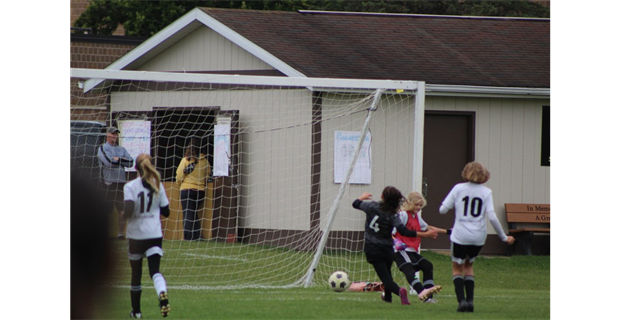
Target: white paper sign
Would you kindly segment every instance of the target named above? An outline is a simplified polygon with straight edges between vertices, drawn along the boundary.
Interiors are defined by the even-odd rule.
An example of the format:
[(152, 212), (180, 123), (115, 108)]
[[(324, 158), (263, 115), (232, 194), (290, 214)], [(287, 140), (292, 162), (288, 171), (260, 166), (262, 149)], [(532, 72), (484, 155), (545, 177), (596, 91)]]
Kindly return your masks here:
[[(135, 161), (138, 155), (142, 153), (150, 154), (151, 144), (150, 138), (151, 128), (151, 122), (142, 120), (127, 120), (123, 121), (119, 121), (119, 128), (120, 132), (119, 145), (123, 146), (129, 153)], [(130, 168), (125, 168), (126, 171), (135, 171), (134, 167)]]
[[(346, 177), (348, 167), (354, 155), (355, 151), (361, 132), (349, 131), (335, 131), (334, 168), (334, 183), (341, 183)], [(349, 183), (356, 184), (371, 184), (371, 150), (370, 146), (371, 138), (371, 134), (367, 133), (363, 143)]]
[(229, 160), (231, 155), (230, 144), (230, 127), (229, 123), (224, 125), (214, 125), (214, 155), (213, 176), (229, 176)]

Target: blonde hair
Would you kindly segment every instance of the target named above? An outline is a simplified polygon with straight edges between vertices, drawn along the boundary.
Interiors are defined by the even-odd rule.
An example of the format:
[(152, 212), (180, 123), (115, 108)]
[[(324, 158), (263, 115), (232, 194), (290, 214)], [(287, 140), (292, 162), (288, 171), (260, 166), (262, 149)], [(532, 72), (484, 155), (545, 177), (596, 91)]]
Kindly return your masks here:
[(143, 181), (150, 186), (152, 190), (158, 193), (159, 191), (161, 176), (152, 163), (152, 157), (147, 154), (143, 153), (137, 156), (136, 160), (138, 172)]
[(466, 181), (475, 183), (480, 184), (486, 183), (490, 178), (490, 172), (480, 163), (476, 161), (467, 163), (461, 174), (462, 178)]
[(416, 191), (412, 191), (407, 195), (406, 200), (403, 204), (402, 206), (402, 210), (407, 211), (413, 211), (415, 205), (421, 201), (422, 201), (422, 208), (423, 208), (427, 205), (427, 201), (426, 200), (420, 193)]

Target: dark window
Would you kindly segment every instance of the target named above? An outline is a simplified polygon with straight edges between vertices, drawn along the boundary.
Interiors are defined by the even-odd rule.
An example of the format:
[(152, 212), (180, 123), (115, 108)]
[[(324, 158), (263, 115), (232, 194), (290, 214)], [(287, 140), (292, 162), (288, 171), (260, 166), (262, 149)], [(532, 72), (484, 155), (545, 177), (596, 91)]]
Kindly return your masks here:
[(541, 152), (541, 166), (550, 166), (550, 106), (543, 106), (542, 113), (542, 131)]

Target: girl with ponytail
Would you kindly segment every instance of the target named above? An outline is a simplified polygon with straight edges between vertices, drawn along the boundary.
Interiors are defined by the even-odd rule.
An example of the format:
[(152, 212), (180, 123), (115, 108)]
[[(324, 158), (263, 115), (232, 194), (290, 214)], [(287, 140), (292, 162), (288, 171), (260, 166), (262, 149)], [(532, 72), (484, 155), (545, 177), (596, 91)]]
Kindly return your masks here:
[(136, 159), (136, 165), (139, 177), (127, 183), (124, 187), (125, 219), (128, 219), (127, 230), (127, 237), (129, 244), (128, 254), (132, 271), (130, 293), (132, 309), (130, 313), (130, 318), (141, 318), (141, 296), (142, 290), (141, 283), (143, 258), (147, 257), (150, 277), (153, 281), (159, 301), (159, 306), (162, 316), (166, 317), (170, 311), (166, 282), (159, 270), (161, 258), (164, 256), (162, 248), (163, 236), (160, 219), (160, 215), (168, 217), (170, 213), (168, 199), (159, 174), (152, 162), (151, 156), (147, 154), (140, 154)]

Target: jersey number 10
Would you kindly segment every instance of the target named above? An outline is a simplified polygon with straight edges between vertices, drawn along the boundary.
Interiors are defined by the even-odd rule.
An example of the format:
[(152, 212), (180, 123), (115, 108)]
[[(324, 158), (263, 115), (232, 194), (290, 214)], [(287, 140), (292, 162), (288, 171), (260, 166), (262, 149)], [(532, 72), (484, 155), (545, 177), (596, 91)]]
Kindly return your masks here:
[(482, 213), (483, 205), (483, 201), (482, 199), (478, 197), (474, 197), (471, 202), (471, 208), (470, 205), (470, 199), (468, 195), (461, 200), (464, 202), (464, 216), (467, 216), (469, 210), (471, 216), (475, 217), (479, 217)]

